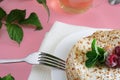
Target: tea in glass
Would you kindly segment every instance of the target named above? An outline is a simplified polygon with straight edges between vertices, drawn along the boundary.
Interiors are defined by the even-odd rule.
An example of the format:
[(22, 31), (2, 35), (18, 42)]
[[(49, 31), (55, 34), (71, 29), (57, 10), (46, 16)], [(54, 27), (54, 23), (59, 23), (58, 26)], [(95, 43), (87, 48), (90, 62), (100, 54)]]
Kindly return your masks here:
[(75, 13), (80, 13), (84, 12), (90, 8), (92, 6), (93, 0), (58, 0), (60, 1), (61, 9), (62, 7), (65, 11)]

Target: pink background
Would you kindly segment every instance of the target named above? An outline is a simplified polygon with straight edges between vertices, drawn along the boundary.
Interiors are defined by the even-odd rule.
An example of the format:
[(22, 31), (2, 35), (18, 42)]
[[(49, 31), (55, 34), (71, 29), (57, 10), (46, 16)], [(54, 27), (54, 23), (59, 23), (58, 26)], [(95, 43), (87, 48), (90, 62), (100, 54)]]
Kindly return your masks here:
[[(5, 26), (3, 25), (1, 30), (0, 31), (0, 59), (5, 58), (20, 58), (24, 57), (33, 52), (38, 51), (39, 48), (46, 33), (47, 32), (48, 32), (55, 21), (60, 21), (66, 23), (83, 26), (102, 28), (109, 28), (120, 29), (120, 5), (112, 6), (108, 4), (108, 0), (103, 0), (103, 2), (98, 6), (94, 7), (90, 9), (86, 12), (81, 14), (72, 14), (66, 13), (61, 9), (60, 9), (58, 0), (47, 0), (48, 5), (50, 9), (50, 14), (51, 14), (49, 22), (47, 22), (48, 16), (47, 18), (47, 14), (44, 8), (35, 1), (37, 0), (4, 0), (4, 1), (0, 3), (0, 7), (2, 7), (8, 13), (13, 9), (26, 9), (27, 14), (26, 18), (32, 12), (36, 12), (43, 26), (43, 30), (39, 31), (34, 31), (34, 27), (28, 26), (27, 27), (25, 26), (23, 27), (24, 33), (24, 38), (20, 46), (16, 43), (13, 41), (9, 39)], [(25, 63), (16, 63), (14, 64), (0, 64), (0, 76), (3, 76), (8, 74), (8, 73), (12, 74), (15, 78), (15, 80), (27, 80), (32, 67), (32, 65)]]

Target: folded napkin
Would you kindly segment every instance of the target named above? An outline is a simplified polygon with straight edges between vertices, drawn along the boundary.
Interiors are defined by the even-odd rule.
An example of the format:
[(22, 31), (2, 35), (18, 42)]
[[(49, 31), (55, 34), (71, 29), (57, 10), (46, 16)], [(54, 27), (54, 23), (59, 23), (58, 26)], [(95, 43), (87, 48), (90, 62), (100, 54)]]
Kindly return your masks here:
[[(43, 41), (41, 46), (40, 47), (39, 51), (42, 51), (47, 52), (53, 54), (54, 54), (55, 49), (56, 47), (62, 39), (71, 34), (76, 32), (88, 29), (93, 29), (95, 28), (91, 28), (82, 26), (71, 25), (56, 21), (53, 25), (49, 32), (47, 33)], [(51, 78), (51, 70), (48, 68), (44, 66), (38, 65), (33, 65), (30, 75), (28, 80), (54, 80), (52, 79)]]

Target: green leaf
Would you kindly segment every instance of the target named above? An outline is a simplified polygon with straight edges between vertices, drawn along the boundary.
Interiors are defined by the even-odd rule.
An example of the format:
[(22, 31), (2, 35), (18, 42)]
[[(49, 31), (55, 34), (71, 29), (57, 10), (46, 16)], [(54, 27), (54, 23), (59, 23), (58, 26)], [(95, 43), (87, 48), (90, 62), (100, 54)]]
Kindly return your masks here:
[(106, 52), (105, 51), (103, 48), (99, 47), (97, 47), (99, 53), (102, 55)]
[(26, 10), (21, 10), (15, 9), (11, 11), (7, 16), (6, 22), (7, 21), (9, 23), (11, 23), (15, 21), (19, 22), (20, 21), (24, 19), (26, 14)]
[(91, 67), (95, 65), (96, 64), (100, 63), (100, 64), (105, 62), (105, 60), (107, 53), (103, 48), (99, 47), (98, 48), (96, 44), (96, 40), (95, 38), (92, 42), (91, 46), (92, 50), (87, 52), (86, 55), (87, 59), (88, 58), (85, 63), (86, 67), (90, 68)]
[(0, 20), (6, 16), (6, 12), (0, 7)]
[(98, 59), (100, 63), (104, 63), (107, 55), (109, 53), (107, 52), (103, 53), (102, 55), (100, 55)]
[(86, 54), (86, 55), (88, 58), (86, 62), (85, 63), (86, 67), (90, 68), (91, 67), (95, 65), (97, 61), (98, 55), (98, 53), (97, 55), (95, 51), (88, 51)]
[(37, 0), (37, 2), (41, 3), (39, 4), (45, 3), (46, 5), (46, 0)]
[(10, 38), (20, 44), (23, 38), (23, 31), (21, 27), (20, 27), (16, 24), (7, 23), (7, 25), (6, 23), (8, 33)]
[(92, 51), (96, 51), (96, 39), (93, 39), (91, 47), (92, 49)]
[(38, 30), (42, 29), (42, 26), (39, 20), (37, 15), (35, 14), (37, 13), (32, 12), (34, 13), (31, 13), (29, 17), (26, 19), (18, 23), (23, 24), (28, 24), (36, 26), (36, 30)]
[(93, 39), (91, 47), (92, 49), (92, 51), (95, 51), (99, 56), (99, 54), (96, 43), (96, 39)]
[(0, 79), (1, 80), (15, 80), (14, 77), (9, 74), (8, 75)]
[(96, 56), (95, 51), (88, 51), (86, 54), (87, 57), (90, 58), (95, 58), (95, 54)]
[(0, 30), (2, 26), (2, 22), (0, 20)]
[(98, 50), (100, 54), (99, 57), (99, 61), (100, 63), (104, 63), (105, 61), (106, 56), (108, 53), (102, 48), (98, 47)]
[(49, 22), (50, 12), (50, 11), (47, 5), (47, 4), (46, 0), (37, 0), (37, 2), (43, 5), (46, 10), (48, 14), (48, 20)]

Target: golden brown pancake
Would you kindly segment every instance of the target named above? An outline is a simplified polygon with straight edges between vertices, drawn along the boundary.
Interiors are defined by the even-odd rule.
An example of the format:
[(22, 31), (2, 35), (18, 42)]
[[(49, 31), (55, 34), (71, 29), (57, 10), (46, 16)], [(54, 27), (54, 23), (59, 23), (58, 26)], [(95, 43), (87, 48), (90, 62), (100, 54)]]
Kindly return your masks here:
[(86, 54), (90, 49), (91, 51), (91, 44), (94, 38), (95, 39), (97, 40), (97, 45), (100, 47), (104, 47), (109, 46), (114, 47), (120, 45), (120, 30), (112, 30), (110, 31), (97, 31), (90, 36), (80, 39), (73, 47), (68, 55), (66, 62), (66, 70), (67, 80), (120, 80), (120, 68), (110, 68), (106, 66), (96, 66), (89, 68), (88, 69), (85, 65), (85, 62), (87, 58), (86, 59)]

